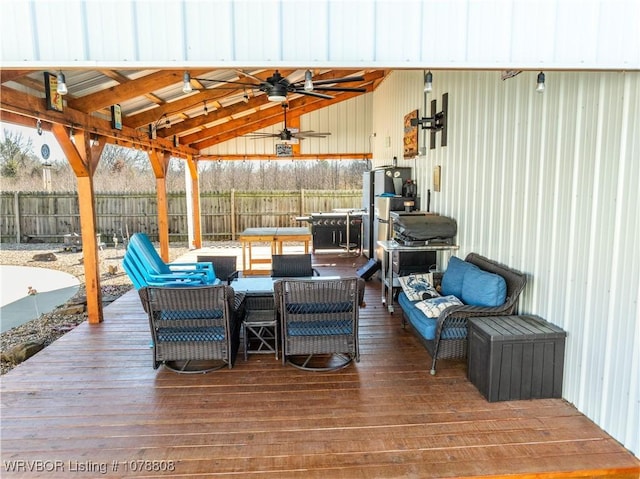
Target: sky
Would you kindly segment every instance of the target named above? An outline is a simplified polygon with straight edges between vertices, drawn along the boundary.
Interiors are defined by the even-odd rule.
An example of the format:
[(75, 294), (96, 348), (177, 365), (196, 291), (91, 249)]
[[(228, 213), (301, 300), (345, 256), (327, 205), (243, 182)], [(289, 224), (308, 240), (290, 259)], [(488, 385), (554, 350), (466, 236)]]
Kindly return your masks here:
[[(20, 133), (26, 139), (31, 139), (33, 146), (33, 153), (44, 162), (56, 162), (65, 161), (65, 157), (55, 138), (51, 132), (43, 131), (42, 135), (38, 135), (34, 124), (34, 128), (25, 127), (20, 125), (9, 123), (0, 122), (0, 138), (3, 142), (5, 139), (5, 130), (6, 130), (13, 134)], [(47, 144), (50, 150), (50, 155), (49, 159), (45, 161), (41, 154), (41, 149), (43, 144)]]

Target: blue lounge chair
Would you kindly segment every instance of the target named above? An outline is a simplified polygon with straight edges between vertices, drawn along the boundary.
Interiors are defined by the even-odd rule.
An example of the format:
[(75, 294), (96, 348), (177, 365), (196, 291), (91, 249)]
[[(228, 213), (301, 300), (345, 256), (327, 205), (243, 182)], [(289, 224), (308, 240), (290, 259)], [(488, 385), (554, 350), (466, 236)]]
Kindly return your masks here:
[(202, 275), (183, 275), (179, 273), (163, 274), (152, 274), (147, 271), (133, 252), (128, 250), (123, 259), (123, 266), (137, 291), (146, 286), (162, 287), (169, 286), (200, 286), (204, 284)]
[(197, 275), (203, 279), (199, 281), (203, 284), (214, 285), (220, 283), (216, 276), (212, 263), (208, 262), (176, 263), (165, 263), (160, 256), (146, 234), (142, 233), (135, 233), (130, 239), (127, 252), (131, 251), (143, 269), (151, 276), (158, 275), (162, 275), (181, 274), (194, 276), (193, 281)]

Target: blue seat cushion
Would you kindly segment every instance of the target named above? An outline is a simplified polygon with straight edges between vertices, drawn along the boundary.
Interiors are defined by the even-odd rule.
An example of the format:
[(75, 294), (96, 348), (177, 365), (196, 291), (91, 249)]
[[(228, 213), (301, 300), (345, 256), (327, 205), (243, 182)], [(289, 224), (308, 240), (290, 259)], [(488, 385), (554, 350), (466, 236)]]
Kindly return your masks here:
[(317, 320), (315, 321), (292, 321), (287, 323), (287, 332), (289, 336), (323, 336), (346, 335), (352, 335), (352, 320)]
[(344, 302), (328, 303), (290, 303), (286, 304), (287, 312), (291, 314), (323, 314), (338, 313), (351, 312), (353, 309), (353, 303), (349, 301)]
[(468, 269), (465, 273), (462, 284), (462, 301), (466, 304), (475, 306), (492, 307), (500, 306), (504, 304), (506, 297), (506, 282), (502, 276), (475, 268), (477, 269)]
[(442, 278), (441, 285), (441, 292), (442, 296), (453, 295), (464, 300), (462, 294), (463, 280), (467, 271), (472, 270), (480, 270), (477, 266), (471, 263), (465, 261), (455, 256), (452, 256), (449, 261), (447, 268)]
[(190, 328), (186, 329), (172, 328), (159, 328), (156, 333), (157, 338), (159, 342), (181, 342), (192, 341), (196, 342), (209, 341), (221, 341), (225, 339), (225, 331), (224, 327), (208, 327), (204, 328)]
[[(437, 318), (428, 318), (416, 305), (417, 301), (415, 302), (410, 301), (402, 291), (398, 297), (398, 303), (402, 308), (408, 320), (420, 335), (427, 340), (434, 340), (437, 326)], [(458, 339), (467, 337), (467, 330), (464, 326), (460, 328), (447, 328), (442, 332), (441, 339)]]

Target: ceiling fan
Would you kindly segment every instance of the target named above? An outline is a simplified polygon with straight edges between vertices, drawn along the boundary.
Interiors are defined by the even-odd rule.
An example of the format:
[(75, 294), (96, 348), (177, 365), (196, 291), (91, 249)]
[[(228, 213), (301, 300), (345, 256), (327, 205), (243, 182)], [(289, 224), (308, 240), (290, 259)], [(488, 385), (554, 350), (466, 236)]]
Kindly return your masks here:
[[(244, 72), (242, 74), (255, 82), (230, 80), (194, 78), (201, 82), (222, 83), (237, 85), (231, 88), (244, 89), (251, 89), (266, 93), (269, 101), (285, 102), (289, 93), (301, 94), (326, 99), (333, 99), (334, 97), (324, 92), (366, 92), (366, 88), (358, 87), (331, 86), (338, 84), (364, 81), (364, 76), (355, 76), (313, 81), (311, 70), (306, 70), (304, 80), (291, 82), (279, 73), (276, 69), (273, 74), (265, 80)], [(193, 90), (190, 84), (191, 79), (189, 73), (185, 71), (183, 92), (187, 93)]]
[(314, 138), (324, 138), (332, 134), (329, 132), (315, 132), (310, 130), (304, 131), (299, 131), (296, 129), (289, 129), (287, 126), (286, 113), (288, 106), (286, 103), (282, 103), (282, 107), (284, 111), (284, 129), (278, 133), (256, 132), (243, 135), (247, 137), (255, 139), (262, 138), (271, 138), (269, 137), (277, 138), (283, 141), (290, 141), (295, 139)]

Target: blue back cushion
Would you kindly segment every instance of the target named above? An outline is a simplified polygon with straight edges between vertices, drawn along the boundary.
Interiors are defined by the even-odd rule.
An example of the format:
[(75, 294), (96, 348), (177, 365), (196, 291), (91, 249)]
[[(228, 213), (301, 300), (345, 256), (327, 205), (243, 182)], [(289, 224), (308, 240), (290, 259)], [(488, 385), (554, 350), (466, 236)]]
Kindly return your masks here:
[(479, 270), (479, 268), (471, 263), (466, 262), (455, 256), (452, 256), (449, 261), (447, 269), (443, 276), (441, 284), (441, 294), (444, 296), (449, 295), (453, 295), (464, 301), (462, 294), (463, 280), (466, 272), (471, 269)]
[(503, 277), (497, 274), (491, 273), (476, 268), (474, 269), (469, 269), (465, 272), (462, 284), (461, 298), (464, 303), (469, 305), (476, 306), (495, 307), (504, 304), (506, 297), (506, 283)]

